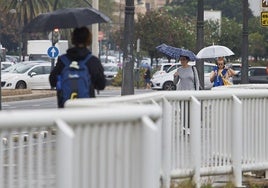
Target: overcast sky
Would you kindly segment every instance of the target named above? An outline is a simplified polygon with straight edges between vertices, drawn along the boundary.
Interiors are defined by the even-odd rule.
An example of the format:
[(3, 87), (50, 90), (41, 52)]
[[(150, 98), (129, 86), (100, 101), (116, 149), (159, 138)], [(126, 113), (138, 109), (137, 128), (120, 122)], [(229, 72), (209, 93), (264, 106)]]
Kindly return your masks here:
[(251, 9), (252, 9), (254, 16), (260, 16), (261, 8), (261, 6), (262, 0), (250, 0), (248, 1)]

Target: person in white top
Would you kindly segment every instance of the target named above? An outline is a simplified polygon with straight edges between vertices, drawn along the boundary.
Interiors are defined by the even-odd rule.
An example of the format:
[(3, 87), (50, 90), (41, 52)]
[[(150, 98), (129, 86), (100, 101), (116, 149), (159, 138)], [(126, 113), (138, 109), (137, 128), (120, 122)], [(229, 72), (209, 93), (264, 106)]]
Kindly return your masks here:
[(176, 72), (174, 74), (174, 82), (175, 86), (177, 83), (177, 90), (199, 90), (199, 85), (200, 87), (198, 74), (196, 68), (196, 67), (189, 65), (188, 63), (190, 59), (189, 57), (185, 56), (180, 56), (180, 61), (182, 66), (178, 68)]

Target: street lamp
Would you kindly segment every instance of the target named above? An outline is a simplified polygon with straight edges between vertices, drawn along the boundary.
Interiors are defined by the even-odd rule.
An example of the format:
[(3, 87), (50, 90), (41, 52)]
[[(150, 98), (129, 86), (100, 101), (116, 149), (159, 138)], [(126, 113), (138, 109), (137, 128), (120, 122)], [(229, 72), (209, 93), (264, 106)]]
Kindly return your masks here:
[[(203, 48), (204, 44), (204, 5), (203, 0), (198, 0), (198, 5), (197, 10), (198, 8), (197, 15), (197, 42), (196, 47), (197, 51), (199, 51)], [(204, 61), (202, 60), (197, 60), (196, 66), (198, 71), (198, 74), (200, 82), (201, 87), (204, 88)]]
[(243, 23), (242, 40), (242, 60), (241, 77), (241, 83), (244, 84), (248, 83), (248, 0), (243, 0)]
[[(99, 43), (98, 39), (99, 25), (97, 24), (92, 24), (91, 30), (92, 34), (92, 46), (91, 44), (92, 50), (92, 54), (94, 54), (98, 56), (99, 56)], [(84, 0), (84, 2), (88, 4), (89, 6), (94, 8), (98, 10), (99, 10), (99, 0), (93, 0), (91, 5), (88, 0)]]

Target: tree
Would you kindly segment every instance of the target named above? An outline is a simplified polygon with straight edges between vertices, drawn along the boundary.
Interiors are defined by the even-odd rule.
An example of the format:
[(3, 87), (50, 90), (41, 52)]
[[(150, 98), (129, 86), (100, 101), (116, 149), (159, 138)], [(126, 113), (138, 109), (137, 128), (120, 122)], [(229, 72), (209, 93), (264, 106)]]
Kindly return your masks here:
[(227, 18), (223, 18), (222, 21), (222, 27), (219, 44), (229, 47), (235, 54), (234, 58), (235, 57), (240, 57), (241, 55), (241, 49), (242, 43), (241, 39), (242, 33), (242, 26), (243, 25), (239, 24), (233, 20)]
[[(204, 0), (204, 10), (221, 10), (222, 12), (222, 16), (227, 18), (229, 19), (233, 19), (239, 23), (242, 23), (242, 17), (243, 19), (242, 10), (242, 1), (234, 0), (223, 0), (225, 1), (219, 0)], [(197, 0), (174, 0), (168, 5), (173, 8), (171, 9), (174, 16), (180, 16), (185, 17), (183, 16), (192, 17), (196, 17), (197, 7)], [(250, 19), (252, 17), (253, 17), (252, 11), (248, 9)]]
[(151, 11), (143, 15), (139, 15), (138, 20), (136, 24), (136, 39), (139, 38), (141, 39), (141, 49), (147, 52), (151, 58), (151, 59), (156, 58), (164, 56), (156, 50), (156, 46), (161, 45), (159, 44), (165, 43), (172, 46), (193, 50), (195, 45), (195, 25), (191, 19), (187, 19), (181, 20), (183, 19), (177, 17), (173, 17), (164, 11)]
[(22, 24), (22, 26), (23, 26), (27, 24), (31, 20), (39, 14), (44, 12), (48, 12), (52, 10), (52, 0), (45, 1), (41, 0), (10, 0), (8, 1), (2, 0), (0, 1), (5, 1), (5, 3), (2, 3), (4, 12), (5, 11), (8, 12), (11, 10), (15, 10), (16, 12), (16, 14), (14, 14), (14, 17), (18, 19), (16, 20)]
[(249, 36), (249, 54), (251, 54), (254, 58), (255, 61), (257, 61), (259, 57), (265, 57), (266, 55), (266, 48), (264, 48), (268, 45), (266, 45), (266, 41), (264, 40), (264, 36), (259, 33), (250, 33)]
[(15, 23), (16, 26), (15, 31), (16, 29), (15, 35), (21, 37), (16, 37), (18, 38), (18, 42), (19, 44), (22, 40), (23, 45), (21, 48), (20, 44), (18, 45), (20, 50), (22, 50), (22, 53), (24, 57), (26, 54), (26, 49), (27, 37), (21, 33), (21, 29), (26, 25), (35, 17), (39, 14), (43, 12), (48, 12), (52, 10), (52, 0), (45, 1), (41, 0), (10, 0), (8, 1), (4, 0), (0, 0), (1, 7), (3, 12), (5, 12), (6, 18), (5, 18), (7, 22), (8, 19), (11, 20), (11, 23)]
[(255, 61), (257, 57), (263, 57), (267, 58), (268, 50), (268, 43), (267, 45), (268, 38), (267, 27), (262, 27), (260, 21), (260, 17), (254, 17), (249, 19), (249, 51), (251, 55), (255, 57)]

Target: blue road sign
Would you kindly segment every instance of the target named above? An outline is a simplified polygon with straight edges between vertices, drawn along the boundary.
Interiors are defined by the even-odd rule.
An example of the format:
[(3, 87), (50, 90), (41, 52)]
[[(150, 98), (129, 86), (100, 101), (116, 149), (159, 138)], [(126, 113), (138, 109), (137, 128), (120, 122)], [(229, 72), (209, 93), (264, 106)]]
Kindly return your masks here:
[(53, 46), (52, 46), (48, 48), (47, 53), (50, 58), (55, 58), (59, 55), (59, 51), (57, 47)]

